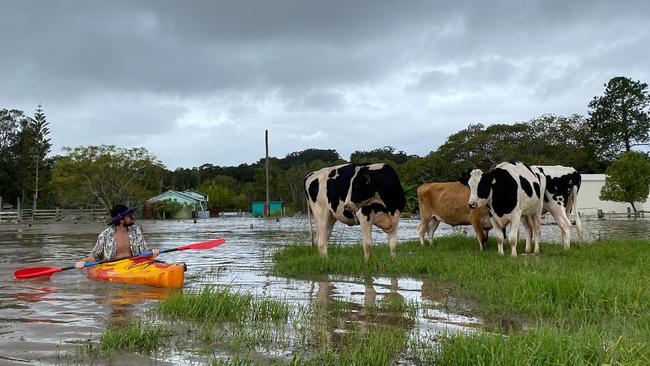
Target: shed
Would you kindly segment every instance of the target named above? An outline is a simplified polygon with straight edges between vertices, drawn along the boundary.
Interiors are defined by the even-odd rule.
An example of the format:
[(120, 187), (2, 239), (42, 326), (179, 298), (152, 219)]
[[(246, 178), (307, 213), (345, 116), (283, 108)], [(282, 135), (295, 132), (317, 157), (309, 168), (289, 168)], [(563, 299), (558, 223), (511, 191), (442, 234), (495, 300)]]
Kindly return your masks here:
[[(599, 209), (604, 213), (628, 213), (628, 207), (631, 211), (631, 205), (627, 203), (611, 201), (604, 201), (599, 198), (601, 190), (605, 183), (606, 174), (581, 174), (582, 181), (577, 200), (577, 208), (581, 215), (596, 216)], [(647, 199), (645, 203), (634, 203), (638, 210), (650, 211), (650, 201)]]
[[(256, 217), (260, 217), (264, 216), (266, 201), (253, 201), (251, 204), (251, 208), (252, 216)], [(282, 215), (282, 201), (269, 201), (269, 209), (270, 215)]]
[(153, 218), (153, 213), (150, 207), (157, 202), (166, 201), (176, 202), (185, 206), (182, 209), (176, 212), (172, 213), (171, 218), (176, 219), (185, 219), (195, 217), (202, 217), (208, 208), (208, 196), (199, 192), (193, 190), (189, 190), (181, 192), (172, 190), (169, 190), (145, 201), (144, 206), (145, 204), (144, 214), (145, 218)]

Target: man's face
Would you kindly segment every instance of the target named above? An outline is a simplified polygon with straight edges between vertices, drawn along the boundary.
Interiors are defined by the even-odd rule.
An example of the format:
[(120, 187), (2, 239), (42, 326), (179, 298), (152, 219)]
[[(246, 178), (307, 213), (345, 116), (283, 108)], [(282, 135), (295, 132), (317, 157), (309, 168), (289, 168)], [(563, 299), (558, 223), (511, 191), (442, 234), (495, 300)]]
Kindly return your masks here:
[(127, 227), (132, 226), (134, 223), (134, 218), (132, 213), (126, 216), (121, 220), (122, 226)]

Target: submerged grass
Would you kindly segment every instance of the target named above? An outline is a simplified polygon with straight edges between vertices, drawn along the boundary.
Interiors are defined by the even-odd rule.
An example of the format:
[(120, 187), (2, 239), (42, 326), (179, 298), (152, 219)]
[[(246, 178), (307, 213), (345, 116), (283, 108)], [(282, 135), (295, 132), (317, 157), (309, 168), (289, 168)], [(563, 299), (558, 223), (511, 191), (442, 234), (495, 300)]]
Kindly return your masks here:
[[(560, 245), (546, 244), (542, 246), (543, 254), (539, 256), (499, 257), (492, 241), (489, 252), (479, 252), (475, 247), (475, 239), (463, 236), (438, 237), (433, 246), (423, 246), (416, 242), (399, 243), (396, 259), (390, 258), (387, 246), (376, 246), (368, 263), (364, 263), (361, 246), (334, 246), (329, 248), (329, 258), (321, 259), (314, 248), (307, 246), (288, 246), (275, 255), (274, 274), (300, 277), (324, 274), (366, 276), (404, 276), (426, 278), (449, 285), (454, 296), (479, 303), (479, 313), (488, 319), (491, 329), (507, 334), (507, 338), (484, 333), (443, 338), (437, 364), (464, 364), (455, 360), (463, 355), (469, 364), (531, 364), (554, 363), (572, 364), (629, 363), (646, 363), (650, 340), (650, 272), (646, 269), (650, 259), (650, 242), (637, 240), (596, 242), (591, 244), (574, 244), (569, 251), (564, 251)], [(527, 332), (511, 331), (522, 321), (533, 327)]]
[(206, 286), (200, 290), (174, 294), (158, 304), (158, 308), (166, 318), (202, 321), (218, 321), (241, 322), (247, 321), (256, 322), (263, 322), (268, 321), (277, 323), (286, 322), (289, 316), (289, 306), (286, 302), (265, 298), (256, 298), (251, 293), (232, 292), (229, 287), (218, 288), (213, 286)]
[(316, 351), (314, 354), (307, 358), (299, 360), (298, 364), (305, 365), (330, 365), (334, 366), (343, 365), (389, 365), (394, 363), (400, 355), (406, 349), (408, 342), (408, 336), (403, 330), (393, 327), (372, 326), (364, 331), (358, 330), (345, 335), (343, 340), (334, 347), (325, 346)]
[(85, 351), (91, 358), (106, 357), (117, 351), (126, 352), (132, 352), (146, 354), (150, 354), (156, 350), (161, 345), (162, 341), (171, 334), (161, 326), (157, 326), (138, 322), (133, 322), (125, 325), (116, 326), (112, 326), (107, 329), (100, 338), (99, 343), (87, 343)]
[(387, 296), (377, 302), (376, 306), (378, 311), (382, 312), (395, 313), (401, 313), (405, 315), (407, 319), (415, 320), (417, 316), (418, 312), (419, 306), (417, 302), (413, 300), (406, 300), (401, 297), (391, 296)]

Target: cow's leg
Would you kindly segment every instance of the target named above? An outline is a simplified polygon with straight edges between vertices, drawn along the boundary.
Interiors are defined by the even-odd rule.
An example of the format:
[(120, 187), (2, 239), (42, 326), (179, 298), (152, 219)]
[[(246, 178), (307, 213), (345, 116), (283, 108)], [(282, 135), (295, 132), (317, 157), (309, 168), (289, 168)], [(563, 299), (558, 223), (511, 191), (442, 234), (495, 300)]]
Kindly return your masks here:
[(505, 226), (501, 227), (496, 221), (497, 220), (492, 219), (492, 225), (495, 230), (498, 247), (498, 253), (501, 257), (502, 256), (504, 255), (503, 244), (505, 237)]
[(372, 220), (370, 220), (359, 212), (358, 216), (361, 228), (362, 236), (362, 241), (364, 253), (364, 262), (368, 261), (371, 252), (372, 240)]
[(422, 216), (420, 217), (419, 230), (419, 234), (421, 245), (424, 245), (425, 235), (429, 230), (429, 228), (430, 222), (432, 218), (430, 217), (426, 217)]
[(566, 215), (569, 219), (572, 211), (575, 215), (575, 220), (577, 233), (580, 240), (584, 240), (584, 229), (582, 225), (577, 207), (577, 203), (578, 187), (574, 185), (572, 189), (572, 192), (569, 197), (566, 207)]
[(539, 244), (541, 236), (541, 215), (537, 214), (539, 215), (533, 215), (532, 218), (533, 224), (535, 245), (535, 249), (534, 253), (537, 255), (541, 254)]
[(517, 257), (517, 248), (516, 250), (517, 245), (519, 229), (520, 224), (521, 220), (521, 211), (511, 213), (511, 220), (510, 222), (511, 226), (508, 238), (511, 248), (511, 257)]
[(483, 230), (484, 235), (483, 246), (484, 250), (487, 250), (488, 237), (489, 232), (492, 228), (493, 226), (491, 220), (487, 219), (487, 222), (484, 218), (481, 222)]
[(524, 225), (526, 232), (526, 236), (525, 253), (530, 254), (531, 252), (531, 245), (533, 234), (534, 228), (534, 224), (531, 215), (527, 215), (522, 218), (522, 222)]
[[(396, 211), (392, 218), (393, 221), (392, 230), (388, 232), (388, 242), (391, 255), (394, 259), (396, 256), (397, 236), (399, 223), (400, 215), (399, 211)], [(437, 224), (432, 224), (437, 227)], [(432, 238), (432, 235), (429, 237)], [(438, 221), (434, 219), (436, 222)]]
[(571, 233), (571, 223), (564, 210), (561, 209), (557, 212), (553, 212), (553, 216), (557, 224), (561, 230), (561, 235), (564, 249), (570, 249)]
[(440, 223), (435, 217), (433, 217), (430, 222), (428, 230), (429, 244), (432, 245), (433, 243), (434, 235), (436, 230)]
[(482, 250), (486, 250), (485, 245), (487, 240), (487, 235), (484, 231), (482, 223), (482, 219), (478, 219), (474, 218), (471, 223), (473, 229), (476, 235), (477, 241), (478, 239), (479, 249)]
[(484, 232), (483, 241), (483, 245), (482, 247), (484, 251), (486, 251), (488, 250), (487, 246), (488, 242), (489, 234), (490, 229), (484, 229), (483, 234)]
[(325, 212), (327, 213), (317, 221), (317, 243), (319, 251), (320, 256), (324, 258), (327, 257), (327, 243), (331, 234), (334, 225), (336, 221), (329, 212)]

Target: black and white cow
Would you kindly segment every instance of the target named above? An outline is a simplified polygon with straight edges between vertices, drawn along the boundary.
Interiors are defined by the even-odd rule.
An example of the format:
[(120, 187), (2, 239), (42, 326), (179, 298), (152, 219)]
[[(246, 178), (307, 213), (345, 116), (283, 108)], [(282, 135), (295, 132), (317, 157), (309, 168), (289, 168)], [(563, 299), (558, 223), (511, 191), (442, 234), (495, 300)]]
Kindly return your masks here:
[(581, 223), (579, 215), (577, 211), (577, 197), (581, 182), (581, 176), (574, 167), (557, 166), (532, 166), (533, 169), (537, 169), (545, 175), (546, 179), (546, 187), (544, 199), (544, 212), (548, 212), (551, 214), (562, 231), (562, 239), (565, 249), (570, 249), (571, 233), (572, 224), (569, 218), (572, 210), (574, 211), (577, 232), (580, 239), (584, 239), (584, 229)]
[[(535, 254), (539, 254), (539, 242), (541, 231), (540, 222), (543, 209), (543, 197), (546, 187), (546, 180), (544, 175), (537, 170), (521, 162), (503, 162), (484, 174), (479, 168), (472, 171), (469, 180), (470, 194), (468, 204), (471, 209), (484, 206), (488, 207), (490, 219), (497, 235), (499, 255), (503, 255), (503, 244), (506, 226), (510, 223), (511, 227), (508, 237), (511, 248), (511, 257), (517, 257), (517, 251), (516, 247), (518, 238), (519, 225), (522, 221), (529, 235), (535, 240)], [(530, 242), (527, 240), (526, 252), (530, 253)]]
[(388, 234), (390, 251), (392, 256), (396, 255), (397, 233), (400, 215), (404, 209), (406, 200), (404, 192), (397, 175), (393, 168), (387, 164), (379, 163), (377, 164), (348, 164), (324, 168), (308, 174), (305, 178), (305, 187), (308, 205), (314, 217), (317, 228), (317, 244), (321, 256), (327, 257), (327, 241), (337, 220), (348, 225), (361, 225), (364, 254), (364, 258), (367, 262), (370, 255), (372, 240), (372, 225), (374, 224)]

